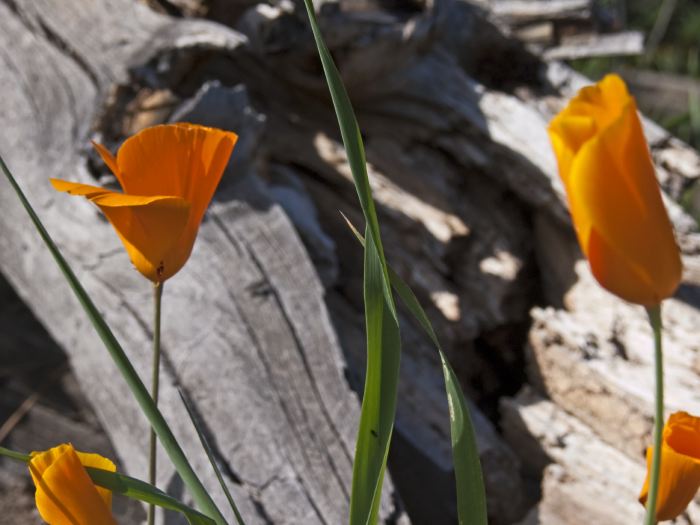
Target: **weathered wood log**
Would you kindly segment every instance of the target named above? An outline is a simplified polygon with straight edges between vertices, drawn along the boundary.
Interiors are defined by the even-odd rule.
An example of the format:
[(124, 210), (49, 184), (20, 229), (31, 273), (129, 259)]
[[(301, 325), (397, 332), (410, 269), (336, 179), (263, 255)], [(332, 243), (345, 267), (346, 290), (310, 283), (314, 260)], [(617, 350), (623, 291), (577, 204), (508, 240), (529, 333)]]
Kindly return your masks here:
[[(525, 469), (530, 475), (539, 476), (543, 471), (542, 500), (519, 525), (564, 525), (578, 523), (600, 523), (620, 525), (644, 521), (644, 508), (636, 501), (645, 476), (645, 465), (640, 456), (632, 459), (606, 443), (590, 428), (551, 402), (540, 397), (529, 389), (525, 389), (516, 398), (503, 400), (503, 425), (505, 436), (513, 447), (521, 451)], [(700, 505), (692, 502), (685, 513), (674, 523), (685, 524), (699, 523)]]
[[(542, 217), (535, 221), (536, 250), (542, 271), (547, 277), (542, 283), (547, 302), (557, 308), (533, 309), (533, 323), (529, 339), (529, 376), (531, 383), (560, 407), (586, 425), (593, 441), (609, 445), (640, 464), (643, 451), (650, 443), (653, 412), (653, 379), (651, 334), (642, 309), (622, 302), (600, 289), (581, 256), (570, 229)], [(664, 315), (665, 328), (666, 398), (667, 411), (683, 409), (694, 413), (700, 412), (700, 398), (697, 394), (698, 374), (698, 357), (696, 337), (691, 327), (697, 325), (698, 241), (697, 225), (670, 199), (666, 201), (684, 258), (684, 280), (675, 298), (665, 302)], [(661, 185), (669, 194), (677, 197), (697, 179), (698, 154), (645, 119), (645, 129), (657, 167)], [(547, 523), (553, 508), (557, 517), (553, 522), (567, 522), (566, 514), (577, 510), (585, 499), (559, 490), (571, 471), (565, 466), (558, 481), (556, 470), (545, 470), (543, 483), (545, 515), (536, 518), (539, 511), (533, 511), (527, 523)], [(581, 85), (583, 78), (554, 64), (548, 71), (549, 79), (568, 96)], [(560, 106), (559, 102), (553, 106), (540, 100), (536, 104), (546, 115)], [(694, 506), (685, 517), (687, 523), (698, 523), (700, 519)], [(538, 436), (543, 448), (547, 449), (545, 437)]]
[[(225, 477), (249, 523), (337, 523), (346, 520), (354, 434), (359, 405), (341, 377), (343, 362), (324, 306), (319, 282), (298, 238), (281, 210), (255, 189), (251, 166), (224, 181), (201, 232), (199, 242), (187, 267), (165, 287), (164, 328), (165, 364), (161, 381), (161, 406), (191, 460), (223, 508), (227, 507), (176, 391), (182, 389), (192, 401), (224, 467)], [(219, 25), (195, 21), (177, 21), (159, 16), (130, 1), (67, 5), (63, 2), (0, 2), (3, 101), (0, 112), (7, 133), (0, 134), (0, 149), (124, 346), (138, 370), (148, 377), (149, 287), (131, 268), (113, 233), (88, 204), (55, 195), (45, 180), (51, 175), (89, 182), (91, 178), (83, 156), (90, 126), (114, 80), (126, 81), (127, 66), (137, 65), (162, 49), (185, 53), (193, 49), (217, 48), (230, 55), (241, 49), (244, 37)], [(68, 351), (83, 388), (105, 426), (129, 474), (145, 476), (146, 423), (40, 241), (31, 228), (7, 184), (2, 192), (2, 270), (54, 337)], [(159, 484), (177, 497), (185, 497), (183, 487), (164, 456), (160, 457)], [(244, 106), (229, 114), (229, 125), (245, 136)], [(382, 515), (397, 518), (389, 480)]]
[(516, 26), (531, 22), (562, 19), (566, 20), (577, 19), (585, 20), (591, 18), (593, 8), (591, 0), (486, 0), (483, 4), (491, 10), (494, 16), (510, 26)]
[[(533, 313), (534, 324), (530, 333), (530, 378), (557, 404), (589, 425), (605, 440), (635, 459), (649, 442), (652, 417), (653, 383), (651, 334), (642, 309), (625, 304), (599, 288), (585, 263), (576, 261), (581, 257), (572, 234), (547, 220), (538, 220), (536, 224), (536, 250), (548, 279), (542, 283), (550, 304), (564, 306), (566, 309), (536, 309)], [(686, 272), (677, 297), (667, 302), (665, 306), (667, 395), (668, 408), (700, 412), (700, 399), (694, 386), (698, 382), (696, 344), (690, 328), (697, 320), (697, 303), (692, 291), (697, 285), (698, 226), (672, 201), (666, 200), (684, 257)], [(645, 122), (653, 155), (657, 160), (662, 185), (677, 195), (697, 178), (697, 153)], [(693, 162), (667, 164), (664, 159), (679, 157), (693, 158)], [(621, 418), (628, 422), (624, 425), (619, 424)]]
[[(492, 143), (480, 146), (493, 149), (493, 143), (507, 146), (506, 158), (511, 159), (515, 150), (532, 164), (519, 161), (519, 177), (500, 179), (529, 206), (534, 215), (535, 251), (543, 280), (540, 285), (549, 303), (566, 307), (568, 311), (557, 311), (555, 315), (570, 318), (571, 324), (557, 326), (552, 318), (535, 324), (529, 339), (537, 338), (543, 326), (557, 335), (551, 340), (538, 340), (532, 361), (531, 380), (541, 386), (540, 375), (544, 377), (546, 391), (555, 401), (585, 421), (605, 439), (636, 458), (650, 440), (651, 392), (650, 336), (640, 310), (622, 304), (598, 288), (584, 264), (574, 266), (580, 255), (563, 210), (563, 198), (544, 130), (546, 123), (562, 104), (582, 83), (582, 79), (569, 70), (554, 64), (545, 71), (550, 85), (560, 89), (559, 96), (553, 96), (545, 89), (531, 91), (523, 98), (485, 89), (479, 104), (486, 114)], [(668, 344), (674, 348), (667, 350), (668, 373), (674, 386), (669, 388), (669, 407), (699, 412), (696, 388), (698, 377), (696, 345), (688, 328), (697, 314), (695, 293), (698, 244), (697, 225), (673, 202), (667, 201), (682, 250), (685, 254), (686, 278), (676, 300), (669, 302), (667, 309)], [(685, 189), (697, 179), (698, 154), (646, 120), (645, 127), (658, 168), (661, 185), (669, 194), (678, 198)], [(563, 364), (567, 361), (555, 351), (560, 337), (566, 339), (578, 331), (587, 332), (591, 330), (602, 333), (592, 347), (608, 347), (593, 358), (587, 355), (568, 358), (582, 368), (570, 368)], [(581, 391), (578, 404), (571, 403), (566, 385), (588, 383), (592, 390)], [(635, 356), (629, 365), (614, 357), (619, 348)], [(463, 159), (478, 158), (479, 147), (461, 148)], [(599, 406), (591, 392), (600, 392), (606, 406)], [(546, 359), (561, 363), (561, 368), (544, 365)], [(629, 428), (618, 425), (621, 417), (630, 422)], [(605, 371), (613, 359), (616, 373)], [(615, 310), (616, 320), (605, 316)], [(611, 378), (617, 387), (611, 390), (609, 386)], [(487, 174), (499, 173), (494, 169), (486, 169)], [(509, 168), (500, 166), (501, 174)], [(473, 133), (468, 139), (475, 141)]]
[[(69, 369), (65, 355), (0, 274), (0, 331), (3, 335), (0, 352), (0, 445), (19, 451), (41, 450), (58, 443), (70, 442), (79, 450), (91, 451), (116, 459), (115, 451), (90, 406), (85, 401), (75, 377)], [(0, 520), (0, 524), (7, 525), (14, 523), (36, 523), (40, 522), (34, 501), (32, 485), (27, 467), (22, 463), (0, 457), (0, 506), (3, 510)], [(146, 516), (140, 503), (115, 494), (113, 505), (114, 515), (119, 523), (138, 523)]]
[[(358, 110), (374, 175), (382, 219), (404, 234), (394, 243), (387, 240), (390, 261), (408, 261), (401, 271), (423, 297), (434, 297), (432, 314), (451, 345), (458, 346), (462, 334), (468, 340), (496, 325), (501, 327), (504, 319), (487, 315), (495, 311), (503, 316), (504, 308), (490, 309), (479, 302), (492, 298), (473, 289), (466, 300), (462, 295), (473, 282), (482, 286), (491, 266), (486, 264), (464, 281), (441, 283), (439, 261), (451, 276), (463, 269), (451, 265), (449, 246), (455, 239), (460, 261), (469, 260), (470, 250), (502, 248), (515, 219), (513, 211), (498, 207), (493, 188), (508, 188), (533, 227), (513, 236), (534, 237), (533, 253), (541, 280), (537, 285), (547, 303), (557, 307), (542, 313), (537, 309), (531, 334), (530, 380), (614, 447), (637, 461), (650, 438), (652, 400), (651, 339), (640, 309), (625, 305), (598, 288), (581, 257), (567, 216), (565, 201), (545, 130), (548, 120), (585, 80), (557, 63), (544, 68), (545, 83), (531, 83), (519, 93), (484, 87), (476, 80), (485, 73), (477, 67), (461, 71), (454, 67), (455, 56), (432, 55), (429, 46), (409, 63), (397, 59), (390, 76), (401, 78), (382, 93), (375, 81), (373, 94), (359, 88)], [(669, 388), (669, 407), (699, 412), (698, 399), (694, 386), (698, 381), (697, 350), (689, 329), (695, 317), (698, 241), (697, 225), (671, 200), (667, 202), (688, 270), (677, 300), (670, 301), (666, 310), (668, 331), (668, 373), (674, 386)], [(647, 120), (643, 121), (664, 191), (676, 199), (697, 179), (698, 154)], [(337, 192), (338, 178), (314, 157), (295, 148), (285, 149), (281, 141), (273, 150), (281, 163), (292, 163), (323, 179), (306, 181), (323, 217), (325, 207), (342, 208), (342, 201), (329, 197)], [(314, 133), (317, 157), (330, 160), (347, 180), (347, 172), (339, 146)], [(278, 136), (289, 137), (288, 130), (309, 125), (306, 120), (319, 117), (306, 114), (306, 118), (270, 125), (283, 127)], [(528, 252), (517, 252), (517, 243), (505, 243), (505, 258), (528, 261)], [(428, 252), (433, 269), (418, 262), (415, 245)], [(412, 242), (416, 222), (422, 223), (427, 240)], [(362, 85), (371, 82), (356, 68), (350, 85)], [(445, 320), (463, 304), (468, 305), (453, 316), (458, 325), (452, 334)], [(490, 201), (490, 210), (480, 202), (468, 201), (471, 193)], [(469, 213), (472, 209), (490, 219), (483, 225)], [(515, 275), (527, 275), (527, 264), (515, 264)], [(495, 225), (496, 234), (481, 240), (477, 235), (489, 231), (489, 225)], [(447, 36), (443, 46), (452, 51), (451, 32), (435, 32)], [(355, 50), (352, 46), (343, 48), (350, 64)], [(371, 55), (373, 46), (364, 44), (358, 53)], [(469, 203), (462, 209), (451, 197), (455, 195)], [(522, 80), (516, 69), (505, 81)], [(439, 306), (437, 298), (458, 297)], [(472, 368), (479, 377), (486, 375), (483, 367)], [(503, 273), (498, 286), (510, 285)], [(427, 202), (437, 207), (439, 214), (423, 205)], [(331, 212), (326, 212), (325, 224), (332, 223)], [(464, 360), (474, 366), (474, 354)], [(438, 242), (448, 238), (448, 249)], [(390, 181), (402, 181), (393, 190)], [(623, 417), (630, 425), (618, 424)], [(434, 293), (446, 289), (448, 295)]]
[[(55, 195), (44, 182), (49, 173), (92, 182), (107, 172), (85, 149), (92, 121), (99, 138), (114, 147), (126, 136), (149, 124), (182, 118), (236, 129), (242, 137), (186, 269), (166, 286), (164, 406), (187, 443), (196, 443), (174, 389), (180, 385), (193, 400), (248, 522), (333, 523), (345, 521), (357, 403), (346, 382), (359, 391), (364, 367), (361, 291), (361, 253), (337, 211), (361, 225), (351, 178), (303, 10), (291, 3), (254, 5), (227, 22), (240, 32), (207, 22), (158, 16), (125, 0), (101, 0), (105, 9), (69, 16), (53, 1), (0, 3), (2, 86), (1, 116), (13, 133), (0, 133), (0, 148), (113, 325), (140, 369), (147, 371), (149, 293), (139, 276), (131, 271), (114, 235), (88, 204)], [(320, 19), (358, 112), (389, 261), (421, 298), (468, 392), (493, 422), (499, 419), (499, 397), (514, 394), (526, 380), (578, 420), (564, 425), (574, 441), (595, 437), (595, 449), (638, 465), (641, 450), (649, 441), (651, 406), (650, 338), (640, 310), (622, 304), (597, 288), (578, 251), (546, 132), (548, 120), (586, 80), (559, 63), (544, 64), (482, 18), (466, 1), (434, 1), (399, 9), (390, 2), (324, 2)], [(1, 191), (0, 202), (8, 214), (0, 220), (0, 267), (58, 342), (68, 350), (78, 377), (130, 473), (141, 476), (146, 428), (117, 376), (104, 380), (111, 366), (61, 281), (9, 191)], [(415, 523), (453, 523), (454, 505), (442, 379), (433, 348), (402, 313), (405, 341), (395, 441), (389, 469)], [(493, 524), (518, 522), (525, 509), (519, 459), (537, 476), (544, 467), (543, 502), (526, 523), (564, 523), (578, 507), (570, 487), (596, 494), (577, 464), (558, 457), (556, 468), (530, 462), (529, 449), (509, 448), (475, 407), (474, 411)], [(668, 328), (669, 406), (694, 411), (700, 359), (691, 332), (697, 316), (700, 242), (696, 224), (669, 198), (668, 203), (688, 270), (683, 287), (664, 312)], [(675, 200), (700, 177), (698, 154), (647, 120), (645, 126), (664, 191)], [(383, 514), (387, 522), (404, 519), (391, 500), (398, 494), (388, 483)], [(162, 459), (161, 483), (177, 496), (183, 490)], [(578, 482), (557, 490), (557, 473), (570, 470)], [(527, 422), (518, 432), (546, 441), (537, 424)], [(197, 446), (187, 449), (201, 472), (210, 472)], [(16, 57), (6, 52), (9, 42), (22, 42)], [(425, 500), (440, 503), (427, 516)]]
[(611, 34), (600, 34), (576, 35), (571, 37), (563, 38), (557, 46), (546, 49), (542, 54), (543, 58), (550, 60), (563, 59), (570, 60), (589, 57), (608, 56), (640, 55), (643, 51), (644, 35), (639, 31), (627, 31)]
[[(74, 82), (73, 90), (51, 110), (77, 131), (58, 145), (47, 129), (40, 137), (51, 155), (15, 150), (8, 160), (36, 202), (50, 202), (39, 210), (107, 315), (140, 370), (147, 370), (147, 354), (133, 349), (148, 348), (148, 291), (137, 275), (124, 271), (128, 265), (113, 234), (87, 204), (55, 196), (43, 181), (51, 166), (58, 165), (75, 180), (109, 179), (93, 157), (85, 164), (86, 123), (98, 116), (97, 130), (102, 140), (115, 145), (126, 133), (165, 119), (186, 119), (237, 130), (242, 136), (189, 265), (166, 288), (164, 345), (166, 354), (162, 404), (198, 468), (207, 468), (173, 387), (181, 387), (194, 402), (246, 516), (274, 522), (333, 523), (345, 520), (357, 403), (339, 374), (345, 366), (326, 314), (318, 281), (291, 227), (271, 198), (278, 199), (293, 219), (329, 287), (336, 279), (338, 257), (357, 260), (360, 251), (354, 241), (344, 243), (337, 255), (330, 239), (310, 216), (303, 186), (294, 193), (295, 172), (310, 161), (284, 158), (278, 150), (298, 149), (308, 154), (319, 173), (344, 174), (344, 198), (355, 206), (343, 153), (333, 134), (313, 139), (313, 128), (292, 131), (283, 144), (269, 138), (282, 132), (273, 120), (306, 107), (297, 103), (309, 94), (276, 98), (278, 86), (267, 81), (277, 64), (256, 64), (239, 33), (201, 22), (169, 20), (128, 4), (141, 15), (140, 25), (102, 33), (92, 26), (87, 34), (115, 54), (113, 42), (129, 43), (106, 63), (76, 36), (91, 13), (74, 19), (70, 28), (56, 27), (58, 37), (78, 50), (56, 62), (54, 68), (71, 76), (53, 75), (44, 82)], [(71, 300), (58, 295), (36, 305), (41, 290), (61, 282), (37, 239), (11, 224), (2, 225), (7, 258), (2, 261), (3, 270), (61, 344), (67, 347), (86, 394), (91, 398), (129, 472), (141, 476), (146, 427), (133, 427), (140, 417), (118, 377), (108, 382), (93, 372), (111, 367)], [(401, 392), (407, 401), (399, 408), (395, 465), (403, 465), (401, 491), (417, 500), (425, 477), (441, 477), (432, 495), (441, 509), (432, 514), (433, 523), (452, 523), (455, 514), (446, 407), (441, 374), (433, 349), (410, 327)], [(497, 436), (491, 424), (474, 408), (494, 523), (509, 523), (521, 513), (518, 461)], [(442, 259), (450, 256), (444, 247), (467, 231), (458, 216), (413, 197), (413, 209), (400, 209), (410, 193), (377, 172), (377, 200), (422, 223), (438, 240), (433, 246)], [(505, 324), (528, 305), (505, 300), (514, 291), (519, 262), (495, 258), (489, 265), (493, 302), (480, 318), (472, 315), (482, 307), (466, 306), (465, 337), (474, 338), (479, 328)], [(249, 91), (271, 107), (265, 129), (269, 160), (259, 146), (263, 117), (250, 107), (245, 89), (208, 85), (186, 102), (211, 70), (200, 64), (207, 57), (219, 72), (223, 61), (250, 73)], [(449, 325), (459, 320), (458, 294), (450, 292), (449, 283), (427, 263), (424, 287)], [(49, 2), (38, 10), (23, 4), (13, 5), (7, 38), (20, 38), (28, 29), (17, 22), (33, 18), (40, 27), (58, 6)], [(361, 333), (360, 306), (351, 286), (352, 313), (334, 317), (338, 331)], [(38, 43), (12, 74), (37, 74), (32, 56), (56, 52), (38, 36)], [(42, 264), (41, 276), (17, 263), (16, 243), (28, 243), (27, 251)], [(336, 130), (330, 106), (310, 107), (318, 130)], [(362, 368), (363, 336), (343, 344), (355, 371)], [(165, 465), (160, 472), (160, 484), (179, 496), (183, 488)], [(390, 521), (400, 519), (400, 511), (391, 507), (392, 487), (388, 481), (383, 515)], [(484, 259), (476, 253), (460, 281), (466, 287)], [(400, 46), (402, 26), (397, 24), (378, 45)], [(3, 205), (22, 218), (10, 192), (3, 192)], [(95, 13), (98, 27), (110, 24), (110, 13)], [(100, 71), (92, 76), (69, 69), (80, 58), (82, 69)], [(423, 456), (421, 470), (406, 469), (415, 455)], [(353, 285), (359, 280), (358, 265), (343, 278)], [(326, 93), (320, 76), (308, 77), (316, 90)], [(401, 239), (388, 228), (388, 245), (401, 246)], [(316, 56), (312, 46), (300, 47), (300, 57)], [(239, 82), (242, 74), (221, 75), (225, 83)], [(84, 107), (71, 109), (70, 99), (79, 99)], [(336, 212), (319, 207), (323, 224), (328, 214)], [(292, 79), (304, 77), (303, 70), (289, 72)], [(427, 15), (421, 40), (433, 20)], [(407, 252), (399, 266), (411, 267)], [(9, 119), (21, 131), (22, 118)], [(189, 312), (202, 311), (204, 323)], [(303, 201), (295, 216), (294, 199)], [(498, 272), (508, 276), (503, 289)], [(20, 98), (25, 94), (17, 88), (12, 96)], [(59, 318), (70, 327), (54, 326)], [(34, 129), (23, 134), (30, 141)]]
[(640, 31), (620, 31), (619, 20), (615, 20), (614, 14), (602, 6), (596, 5), (590, 0), (473, 0), (474, 3), (484, 8), (495, 22), (520, 40), (528, 45), (529, 49), (547, 60), (562, 59), (571, 59), (600, 56), (637, 55), (642, 53), (644, 48), (644, 37)]

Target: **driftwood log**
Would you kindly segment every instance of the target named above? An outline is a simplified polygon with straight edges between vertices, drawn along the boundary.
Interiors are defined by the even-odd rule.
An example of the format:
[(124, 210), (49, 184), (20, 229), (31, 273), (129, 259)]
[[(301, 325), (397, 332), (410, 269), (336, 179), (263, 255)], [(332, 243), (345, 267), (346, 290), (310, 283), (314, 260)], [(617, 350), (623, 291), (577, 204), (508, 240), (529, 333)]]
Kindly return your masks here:
[[(139, 370), (149, 377), (150, 287), (131, 267), (112, 230), (88, 203), (52, 192), (46, 180), (50, 175), (91, 183), (114, 182), (88, 146), (92, 137), (115, 149), (127, 135), (156, 122), (187, 120), (232, 129), (242, 136), (186, 268), (165, 286), (164, 332), (165, 358), (161, 406), (217, 500), (226, 506), (177, 394), (178, 387), (192, 401), (247, 523), (341, 523), (346, 521), (355, 433), (364, 365), (360, 251), (338, 212), (361, 224), (351, 177), (302, 7), (292, 2), (154, 0), (147, 5), (130, 0), (62, 1), (0, 0), (0, 150)], [(361, 125), (388, 258), (422, 300), (472, 401), (493, 524), (631, 523), (641, 512), (635, 498), (644, 473), (642, 455), (651, 430), (651, 340), (641, 312), (598, 289), (578, 251), (545, 130), (550, 118), (585, 80), (559, 63), (543, 63), (486, 19), (486, 14), (464, 0), (403, 1), (319, 2), (322, 28), (345, 79)], [(145, 478), (146, 423), (7, 185), (0, 182), (0, 271), (67, 355), (81, 389), (105, 430), (125, 471)], [(382, 512), (384, 523), (455, 523), (454, 490), (444, 386), (434, 350), (406, 314), (401, 314), (404, 345), (397, 421)], [(700, 412), (700, 356), (694, 334), (700, 303), (700, 237), (694, 222), (676, 203), (700, 175), (697, 153), (648, 121), (646, 129), (687, 267), (684, 284), (666, 308), (668, 407)], [(164, 455), (160, 460), (159, 485), (178, 497), (187, 495)], [(23, 449), (32, 424), (41, 426), (43, 406), (33, 410), (8, 441)], [(83, 441), (78, 431), (74, 444), (109, 451), (108, 445)], [(593, 454), (605, 458), (605, 468), (594, 468), (585, 460)], [(15, 345), (6, 345), (0, 358), (17, 361)], [(138, 521), (138, 508), (124, 511), (125, 523)], [(684, 523), (700, 523), (694, 506)], [(594, 496), (607, 495), (602, 511)]]

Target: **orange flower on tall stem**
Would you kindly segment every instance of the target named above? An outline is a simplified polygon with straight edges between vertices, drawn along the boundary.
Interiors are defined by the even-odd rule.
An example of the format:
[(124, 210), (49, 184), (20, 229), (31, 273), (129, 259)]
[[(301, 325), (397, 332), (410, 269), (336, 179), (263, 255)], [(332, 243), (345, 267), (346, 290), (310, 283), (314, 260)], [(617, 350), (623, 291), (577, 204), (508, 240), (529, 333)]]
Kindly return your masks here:
[(95, 486), (84, 467), (91, 467), (113, 472), (117, 469), (111, 461), (99, 455), (78, 452), (69, 444), (64, 444), (43, 452), (32, 452), (29, 469), (36, 488), (35, 501), (42, 519), (51, 525), (117, 525), (111, 513), (112, 494), (109, 490)]
[(588, 259), (593, 274), (603, 287), (625, 300), (646, 306), (656, 305), (674, 293), (680, 281), (682, 265), (669, 218), (663, 204), (651, 157), (642, 130), (634, 98), (630, 96), (623, 81), (617, 75), (608, 75), (596, 85), (583, 88), (551, 122), (548, 131), (558, 163), (560, 176), (566, 189), (572, 218), (582, 250)]
[(551, 122), (548, 130), (568, 198), (570, 211), (582, 251), (588, 259), (592, 273), (604, 288), (625, 300), (642, 305), (646, 308), (654, 335), (655, 395), (653, 450), (645, 525), (655, 524), (662, 459), (662, 428), (664, 405), (661, 301), (673, 295), (681, 280), (682, 264), (670, 221), (663, 203), (652, 160), (644, 137), (635, 102), (618, 76), (609, 75), (595, 85), (583, 88)]
[[(685, 412), (676, 412), (670, 416), (663, 430), (663, 440), (661, 450), (661, 469), (659, 481), (658, 500), (656, 511), (656, 520), (661, 521), (674, 519), (682, 513), (700, 488), (700, 418), (690, 415)], [(647, 461), (647, 475), (639, 498), (641, 503), (645, 504), (648, 496), (649, 488), (649, 473), (652, 462), (653, 450), (650, 446), (646, 451)]]
[(193, 247), (200, 223), (218, 184), (237, 140), (237, 134), (197, 125), (178, 123), (147, 128), (126, 140), (115, 157), (104, 147), (95, 143), (95, 147), (122, 187), (123, 193), (112, 191), (99, 187), (51, 179), (54, 189), (87, 198), (99, 207), (114, 227), (124, 245), (133, 264), (145, 277), (154, 282), (163, 282), (179, 271), (188, 259)]
[[(104, 146), (94, 143), (95, 148), (121, 185), (123, 194), (94, 186), (51, 179), (54, 188), (71, 194), (84, 196), (99, 207), (116, 230), (132, 262), (139, 272), (153, 282), (154, 300), (153, 353), (151, 396), (157, 405), (159, 391), (161, 301), (163, 283), (181, 269), (190, 256), (201, 221), (225, 169), (238, 138), (235, 133), (192, 124), (178, 123), (147, 128), (126, 140), (115, 157)], [(156, 435), (152, 428), (150, 432), (148, 479), (153, 486), (156, 482)], [(152, 525), (155, 520), (155, 508), (152, 504), (148, 506), (147, 524)]]

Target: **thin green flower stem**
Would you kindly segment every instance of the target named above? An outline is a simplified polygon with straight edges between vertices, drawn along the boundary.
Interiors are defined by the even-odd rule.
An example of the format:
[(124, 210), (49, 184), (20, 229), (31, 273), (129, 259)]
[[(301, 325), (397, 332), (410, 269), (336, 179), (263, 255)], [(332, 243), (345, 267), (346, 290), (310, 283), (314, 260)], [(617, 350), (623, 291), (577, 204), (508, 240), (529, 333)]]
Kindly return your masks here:
[[(159, 381), (160, 359), (161, 352), (160, 343), (161, 313), (161, 303), (163, 288), (163, 283), (158, 282), (153, 285), (154, 311), (153, 346), (152, 355), (152, 379), (151, 396), (156, 406), (158, 405), (159, 389)], [(156, 485), (156, 460), (157, 456), (156, 452), (157, 436), (152, 426), (150, 432), (149, 455), (149, 483), (154, 486)], [(155, 519), (155, 505), (151, 503), (148, 507), (147, 518), (148, 525), (154, 525)]]
[(23, 454), (15, 451), (13, 451), (4, 447), (0, 447), (0, 456), (4, 456), (9, 457), (13, 459), (27, 463), (31, 460), (31, 456), (27, 454)]
[(662, 431), (664, 419), (664, 402), (662, 332), (661, 304), (647, 308), (650, 324), (654, 334), (655, 356), (655, 415), (653, 441), (653, 454), (645, 525), (656, 525), (656, 510), (661, 460)]

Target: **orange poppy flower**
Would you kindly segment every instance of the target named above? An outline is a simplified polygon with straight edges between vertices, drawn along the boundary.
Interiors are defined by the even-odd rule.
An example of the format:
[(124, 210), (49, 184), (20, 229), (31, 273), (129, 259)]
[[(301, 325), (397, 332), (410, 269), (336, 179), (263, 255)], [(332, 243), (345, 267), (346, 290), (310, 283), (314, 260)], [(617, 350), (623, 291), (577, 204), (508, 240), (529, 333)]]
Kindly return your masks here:
[(559, 173), (567, 193), (572, 218), (582, 250), (588, 259), (593, 274), (603, 287), (625, 300), (649, 307), (672, 295), (680, 282), (682, 267), (671, 224), (662, 201), (653, 165), (640, 123), (634, 98), (630, 96), (623, 81), (617, 75), (608, 75), (596, 85), (583, 88), (551, 122), (548, 131), (558, 163)]
[(78, 452), (69, 444), (63, 444), (44, 452), (33, 452), (28, 466), (36, 488), (35, 501), (41, 517), (50, 525), (117, 525), (111, 513), (112, 495), (111, 491), (95, 486), (84, 467), (91, 467), (115, 472), (117, 467), (109, 460), (99, 455)]
[[(657, 521), (671, 520), (681, 514), (695, 495), (700, 487), (700, 418), (692, 416), (684, 412), (676, 412), (670, 416), (664, 428), (661, 456), (661, 464), (656, 515)], [(653, 447), (649, 447), (646, 454), (647, 462), (647, 475), (639, 499), (642, 504), (646, 503), (649, 487), (649, 476), (653, 455)]]
[(115, 229), (125, 247), (132, 262), (143, 275), (155, 283), (165, 281), (180, 270), (189, 257), (202, 219), (227, 164), (237, 139), (234, 133), (192, 124), (178, 123), (147, 128), (126, 140), (118, 151), (116, 158), (103, 146), (93, 143), (99, 154), (118, 180), (124, 193), (115, 192), (99, 187), (51, 179), (51, 183), (56, 190), (86, 197), (100, 208)]

